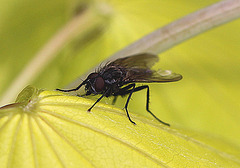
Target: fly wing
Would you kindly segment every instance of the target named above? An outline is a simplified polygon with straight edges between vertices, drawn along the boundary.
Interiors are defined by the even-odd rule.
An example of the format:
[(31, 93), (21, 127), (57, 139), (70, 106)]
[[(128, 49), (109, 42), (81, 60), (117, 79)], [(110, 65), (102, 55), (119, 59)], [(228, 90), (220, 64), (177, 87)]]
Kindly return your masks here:
[(124, 79), (127, 83), (131, 83), (135, 82), (140, 83), (145, 83), (160, 82), (158, 83), (167, 82), (172, 82), (177, 81), (182, 79), (182, 75), (175, 73), (174, 73), (169, 70), (161, 70), (155, 71), (148, 69), (147, 70), (141, 69), (129, 69), (127, 73), (126, 78)]
[(140, 53), (142, 54), (138, 54), (122, 58), (118, 59), (114, 61), (107, 65), (110, 66), (118, 66), (126, 68), (126, 69), (131, 68), (146, 69), (150, 69), (155, 63), (159, 61), (159, 60), (158, 56), (153, 54), (147, 53)]
[(151, 70), (151, 67), (159, 60), (158, 56), (153, 54), (147, 53), (140, 53), (142, 54), (138, 54), (123, 58), (118, 59), (105, 66), (108, 67), (112, 67), (110, 66), (118, 67), (122, 67), (126, 73), (126, 74), (123, 80), (125, 84), (130, 83), (137, 82), (142, 83), (163, 82), (170, 82), (177, 81), (182, 79), (182, 77), (180, 74), (172, 73), (171, 71), (167, 70), (159, 70), (157, 71)]

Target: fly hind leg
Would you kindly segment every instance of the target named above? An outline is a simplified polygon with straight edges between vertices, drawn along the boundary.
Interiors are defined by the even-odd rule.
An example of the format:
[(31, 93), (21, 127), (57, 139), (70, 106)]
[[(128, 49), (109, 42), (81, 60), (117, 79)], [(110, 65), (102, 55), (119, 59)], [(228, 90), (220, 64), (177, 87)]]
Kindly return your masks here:
[[(125, 109), (127, 113), (128, 117), (131, 122), (135, 124), (135, 122), (133, 122), (130, 118), (129, 114), (128, 113), (127, 107), (133, 92), (135, 92), (145, 89), (147, 89), (147, 96), (146, 105), (146, 109), (156, 120), (165, 125), (169, 126), (171, 125), (161, 120), (151, 112), (149, 108), (149, 104), (150, 90), (148, 85), (138, 86), (140, 87), (135, 87), (135, 84), (131, 84), (119, 90), (119, 92), (115, 93), (114, 96), (120, 95), (122, 96), (128, 94), (129, 94), (125, 107)], [(133, 89), (130, 89), (131, 88)]]

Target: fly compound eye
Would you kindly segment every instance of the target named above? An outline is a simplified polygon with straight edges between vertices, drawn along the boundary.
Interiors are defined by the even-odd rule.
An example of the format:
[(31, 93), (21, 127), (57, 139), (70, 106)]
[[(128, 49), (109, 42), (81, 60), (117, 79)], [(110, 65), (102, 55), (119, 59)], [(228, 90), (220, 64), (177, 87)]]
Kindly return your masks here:
[(87, 79), (91, 79), (95, 78), (100, 74), (96, 73), (91, 73), (87, 78)]
[(105, 84), (104, 79), (101, 77), (97, 77), (95, 80), (95, 88), (96, 92), (100, 92), (103, 91)]

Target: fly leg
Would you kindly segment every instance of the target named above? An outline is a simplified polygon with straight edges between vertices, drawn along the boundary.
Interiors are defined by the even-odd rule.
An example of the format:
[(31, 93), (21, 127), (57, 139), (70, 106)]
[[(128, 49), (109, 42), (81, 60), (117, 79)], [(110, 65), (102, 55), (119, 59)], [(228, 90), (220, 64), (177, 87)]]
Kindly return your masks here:
[(106, 95), (109, 90), (105, 91), (101, 96), (102, 97), (99, 97), (96, 101), (88, 110), (89, 113), (93, 107)]
[(119, 90), (120, 91), (116, 93), (112, 95), (115, 97), (113, 98), (112, 105), (114, 105), (115, 104), (118, 97), (118, 95), (119, 95), (123, 96), (127, 94), (117, 94), (120, 92), (120, 93), (124, 93), (131, 88), (133, 87), (130, 85), (128, 85), (124, 87)]
[(134, 124), (135, 125), (137, 124), (131, 119), (127, 108), (128, 106), (128, 104), (132, 95), (132, 92), (133, 94), (135, 88), (135, 84), (130, 84), (122, 88), (117, 92), (112, 95), (115, 96), (115, 97), (119, 95), (123, 96), (124, 95), (129, 94), (129, 95), (124, 108), (127, 114), (127, 116), (130, 122)]
[(118, 96), (114, 96), (112, 103), (113, 106), (116, 102), (117, 98), (117, 97)]
[(127, 107), (128, 107), (128, 104), (132, 95), (132, 93), (133, 93), (135, 88), (135, 84), (131, 84), (125, 87), (129, 88), (133, 87), (132, 88), (129, 95), (126, 103), (124, 108), (125, 108), (127, 115), (127, 116), (130, 121), (131, 122), (135, 125), (137, 124), (133, 121), (132, 120), (130, 117)]
[(146, 110), (157, 120), (161, 123), (165, 125), (169, 126), (171, 125), (167, 123), (162, 121), (163, 120), (161, 120), (156, 116), (149, 110), (149, 104), (150, 90), (148, 85), (142, 85), (144, 86), (140, 86), (136, 88), (135, 88), (134, 92), (139, 91), (145, 89), (147, 89), (147, 97), (146, 106)]
[(66, 90), (60, 89), (55, 89), (58, 91), (67, 92), (76, 91), (82, 87), (82, 86), (86, 84), (87, 81), (85, 81), (87, 80), (83, 81), (80, 85), (73, 89)]
[[(167, 123), (162, 121), (149, 110), (149, 104), (150, 90), (148, 85), (138, 86), (140, 87), (135, 87), (135, 84), (131, 84), (119, 90), (119, 92), (115, 93), (114, 96), (117, 95), (122, 95), (120, 96), (124, 95), (129, 94), (129, 96), (125, 106), (125, 108), (127, 112), (128, 115), (128, 112), (126, 108), (127, 108), (129, 101), (133, 92), (135, 92), (145, 89), (147, 89), (147, 95), (146, 106), (146, 110), (157, 120), (161, 123), (165, 125), (169, 126), (171, 125)], [(127, 88), (128, 88), (128, 90), (124, 89)], [(129, 88), (134, 87), (131, 89)], [(131, 122), (133, 121), (131, 120), (130, 120)]]

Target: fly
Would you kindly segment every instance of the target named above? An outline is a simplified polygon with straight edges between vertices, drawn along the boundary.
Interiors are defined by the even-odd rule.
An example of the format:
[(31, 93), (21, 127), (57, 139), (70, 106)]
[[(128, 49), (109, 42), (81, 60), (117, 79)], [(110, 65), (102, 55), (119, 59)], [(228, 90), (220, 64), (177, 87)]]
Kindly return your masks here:
[(57, 89), (58, 91), (67, 92), (75, 91), (85, 85), (86, 96), (92, 94), (96, 95), (101, 94), (101, 95), (96, 101), (88, 110), (89, 111), (104, 97), (114, 96), (113, 104), (115, 103), (117, 96), (123, 96), (128, 95), (128, 97), (124, 108), (127, 114), (128, 119), (134, 124), (136, 124), (131, 118), (128, 111), (128, 105), (131, 97), (133, 93), (145, 89), (147, 89), (146, 110), (157, 120), (164, 125), (171, 126), (167, 123), (162, 121), (149, 110), (149, 100), (150, 90), (148, 85), (136, 86), (136, 83), (151, 83), (155, 82), (157, 83), (168, 82), (172, 82), (177, 81), (182, 79), (182, 76), (180, 74), (172, 73), (169, 71), (162, 71), (164, 70), (159, 71), (151, 70), (151, 67), (159, 60), (158, 56), (153, 54), (147, 53), (138, 54), (118, 59), (105, 65), (104, 67), (100, 68), (95, 72), (88, 75), (88, 77), (77, 87), (73, 89), (67, 90)]

